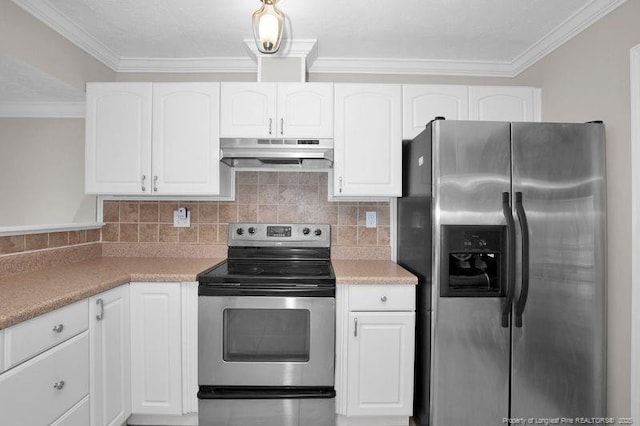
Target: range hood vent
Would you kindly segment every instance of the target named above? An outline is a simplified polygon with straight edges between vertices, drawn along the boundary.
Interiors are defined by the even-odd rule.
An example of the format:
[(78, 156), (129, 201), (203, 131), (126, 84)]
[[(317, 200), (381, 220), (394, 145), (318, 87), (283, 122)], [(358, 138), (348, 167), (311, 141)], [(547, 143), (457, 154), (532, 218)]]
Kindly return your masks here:
[(221, 138), (221, 161), (232, 167), (248, 169), (301, 170), (322, 170), (331, 169), (333, 162), (333, 139), (245, 139)]

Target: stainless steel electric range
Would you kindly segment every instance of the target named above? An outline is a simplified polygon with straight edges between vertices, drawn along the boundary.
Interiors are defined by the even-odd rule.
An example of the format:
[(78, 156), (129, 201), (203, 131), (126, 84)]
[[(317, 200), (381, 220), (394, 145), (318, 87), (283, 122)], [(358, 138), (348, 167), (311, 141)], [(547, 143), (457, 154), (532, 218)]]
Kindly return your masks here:
[(330, 226), (313, 224), (261, 224), (235, 223), (229, 225), (228, 259), (199, 275), (199, 367), (199, 407), (200, 425), (231, 426), (275, 425), (325, 426), (335, 423), (334, 390), (335, 307), (335, 276), (330, 260)]

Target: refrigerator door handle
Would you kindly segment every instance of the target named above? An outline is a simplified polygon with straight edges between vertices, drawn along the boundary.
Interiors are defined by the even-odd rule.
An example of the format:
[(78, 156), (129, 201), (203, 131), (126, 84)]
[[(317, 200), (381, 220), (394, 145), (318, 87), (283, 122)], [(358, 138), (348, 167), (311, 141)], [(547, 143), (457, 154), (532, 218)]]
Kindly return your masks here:
[(509, 328), (509, 315), (511, 314), (515, 288), (515, 224), (511, 209), (509, 202), (509, 192), (502, 192), (502, 200), (503, 212), (507, 225), (508, 246), (507, 249), (508, 256), (507, 261), (507, 282), (506, 297), (502, 305), (501, 326), (505, 328)]
[(525, 307), (528, 295), (529, 285), (529, 232), (527, 219), (522, 200), (522, 192), (515, 192), (515, 204), (521, 232), (522, 252), (522, 265), (521, 269), (522, 277), (522, 283), (520, 295), (515, 304), (515, 327), (522, 327), (522, 317)]

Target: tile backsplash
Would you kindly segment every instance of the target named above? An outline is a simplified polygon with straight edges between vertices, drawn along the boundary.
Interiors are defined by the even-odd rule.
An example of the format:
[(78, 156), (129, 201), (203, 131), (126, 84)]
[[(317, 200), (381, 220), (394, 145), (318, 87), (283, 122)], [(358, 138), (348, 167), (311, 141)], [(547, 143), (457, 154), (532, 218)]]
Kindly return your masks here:
[[(317, 223), (327, 223), (331, 225), (332, 247), (376, 247), (389, 249), (390, 243), (389, 202), (327, 202), (327, 172), (238, 172), (236, 179), (236, 202), (193, 201), (185, 202), (161, 201), (104, 201), (104, 225), (101, 241), (115, 243), (157, 243), (227, 245), (227, 224), (232, 222)], [(191, 228), (173, 228), (173, 211), (185, 206), (191, 213)], [(377, 215), (377, 227), (368, 229), (365, 225), (367, 211), (375, 211)]]
[(20, 253), (46, 249), (74, 246), (89, 243), (100, 241), (100, 229), (89, 229), (83, 230), (59, 232), (6, 236), (0, 237), (0, 255)]

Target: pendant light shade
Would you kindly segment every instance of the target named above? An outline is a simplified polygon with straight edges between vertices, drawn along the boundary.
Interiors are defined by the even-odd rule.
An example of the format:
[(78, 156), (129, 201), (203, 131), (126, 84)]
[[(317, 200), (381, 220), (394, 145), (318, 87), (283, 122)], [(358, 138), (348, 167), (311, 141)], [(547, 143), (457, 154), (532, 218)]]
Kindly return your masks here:
[(275, 5), (278, 0), (261, 0), (263, 6), (252, 15), (254, 39), (260, 52), (270, 54), (278, 51), (282, 37), (284, 24), (284, 15)]

